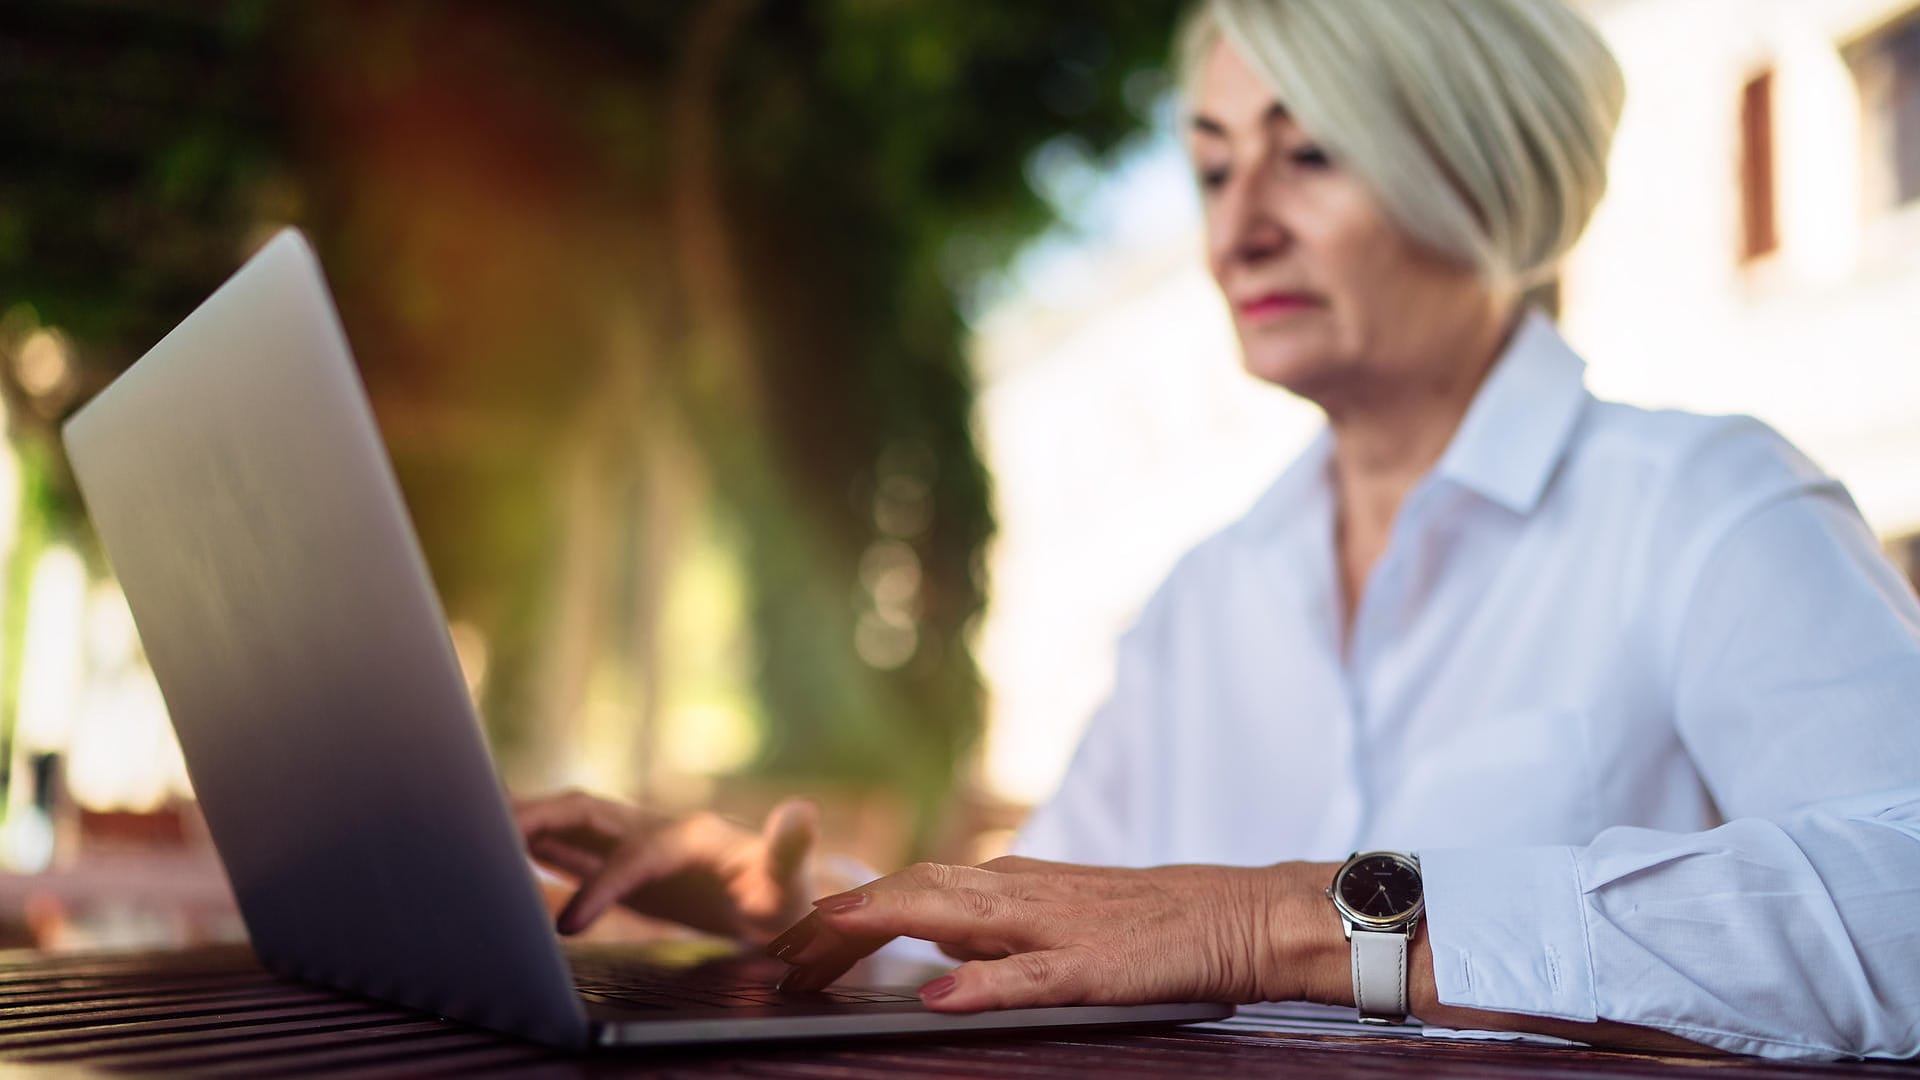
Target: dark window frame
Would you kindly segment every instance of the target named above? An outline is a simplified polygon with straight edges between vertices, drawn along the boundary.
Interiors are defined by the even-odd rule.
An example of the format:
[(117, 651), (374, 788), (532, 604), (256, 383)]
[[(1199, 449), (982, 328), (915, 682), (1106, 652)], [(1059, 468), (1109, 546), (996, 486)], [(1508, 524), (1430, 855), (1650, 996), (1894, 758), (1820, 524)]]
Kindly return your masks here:
[(1855, 40), (1842, 51), (1860, 96), (1863, 165), (1864, 203), (1870, 215), (1898, 211), (1920, 200), (1920, 6), (1900, 15)]
[(1741, 91), (1740, 116), (1740, 164), (1741, 256), (1743, 261), (1751, 261), (1773, 253), (1779, 249), (1777, 163), (1775, 144), (1775, 72), (1770, 67), (1748, 79)]

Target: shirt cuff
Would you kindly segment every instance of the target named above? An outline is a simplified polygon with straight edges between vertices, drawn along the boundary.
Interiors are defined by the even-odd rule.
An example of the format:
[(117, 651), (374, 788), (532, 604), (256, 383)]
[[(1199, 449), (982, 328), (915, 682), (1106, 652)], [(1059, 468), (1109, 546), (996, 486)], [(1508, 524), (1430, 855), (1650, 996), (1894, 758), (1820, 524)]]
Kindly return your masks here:
[(1596, 999), (1583, 896), (1572, 847), (1565, 847), (1424, 850), (1419, 854), (1425, 895), (1425, 917), (1439, 999), (1442, 1004), (1587, 1022), (1597, 1020)]

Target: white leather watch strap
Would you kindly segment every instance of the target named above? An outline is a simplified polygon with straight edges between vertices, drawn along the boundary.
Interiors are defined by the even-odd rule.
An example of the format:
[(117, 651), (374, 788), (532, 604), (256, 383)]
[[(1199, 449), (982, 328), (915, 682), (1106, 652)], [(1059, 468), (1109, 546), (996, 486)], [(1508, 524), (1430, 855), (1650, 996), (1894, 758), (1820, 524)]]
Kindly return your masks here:
[(1407, 970), (1408, 936), (1405, 932), (1375, 932), (1355, 928), (1351, 935), (1352, 979), (1356, 1004), (1362, 1021), (1402, 1023), (1407, 1015)]

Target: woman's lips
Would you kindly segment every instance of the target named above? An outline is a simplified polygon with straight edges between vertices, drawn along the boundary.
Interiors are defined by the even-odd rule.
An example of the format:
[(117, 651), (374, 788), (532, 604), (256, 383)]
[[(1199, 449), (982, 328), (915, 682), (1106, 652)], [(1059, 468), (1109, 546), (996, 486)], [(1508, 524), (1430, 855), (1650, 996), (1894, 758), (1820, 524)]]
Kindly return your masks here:
[(1276, 318), (1319, 305), (1318, 299), (1308, 294), (1298, 293), (1265, 293), (1237, 302), (1236, 307), (1242, 318), (1253, 320)]

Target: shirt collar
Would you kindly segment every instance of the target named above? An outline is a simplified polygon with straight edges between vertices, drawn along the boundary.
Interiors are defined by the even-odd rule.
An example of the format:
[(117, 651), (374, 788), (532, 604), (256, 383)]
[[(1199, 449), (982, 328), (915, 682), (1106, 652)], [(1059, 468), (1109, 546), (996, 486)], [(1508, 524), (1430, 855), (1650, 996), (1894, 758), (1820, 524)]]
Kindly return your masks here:
[(1584, 385), (1584, 361), (1565, 343), (1547, 314), (1529, 309), (1486, 378), (1434, 472), (1520, 515), (1532, 513), (1563, 455), (1589, 396)]
[[(1433, 473), (1523, 516), (1533, 511), (1565, 451), (1589, 395), (1584, 386), (1584, 361), (1570, 348), (1544, 313), (1529, 309), (1485, 380)], [(1313, 544), (1323, 542), (1324, 519), (1333, 511), (1330, 468), (1334, 441), (1331, 430), (1325, 426), (1257, 502), (1242, 523), (1245, 535), (1267, 537), (1290, 530), (1307, 529)]]

